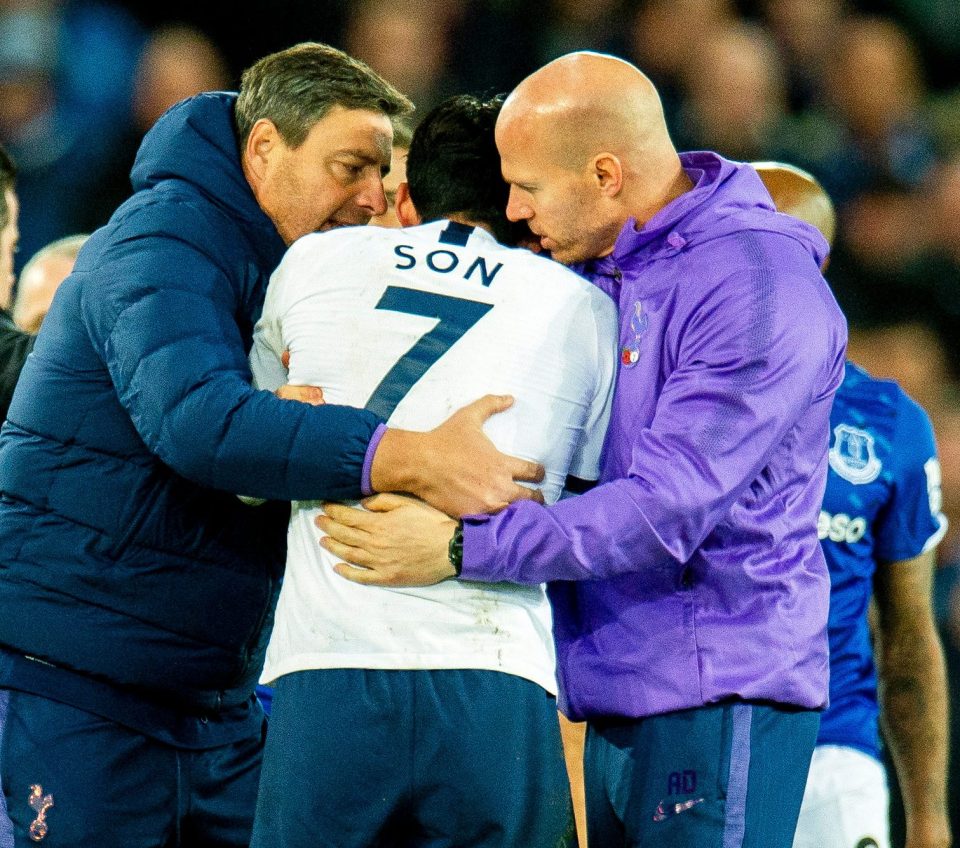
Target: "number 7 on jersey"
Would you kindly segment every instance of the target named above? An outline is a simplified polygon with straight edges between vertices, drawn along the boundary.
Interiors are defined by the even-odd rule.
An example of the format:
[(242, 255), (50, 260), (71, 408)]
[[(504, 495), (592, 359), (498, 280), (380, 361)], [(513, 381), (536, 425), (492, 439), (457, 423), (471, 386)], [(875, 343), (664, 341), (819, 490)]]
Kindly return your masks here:
[(491, 304), (395, 286), (388, 286), (375, 308), (438, 319), (437, 325), (418, 340), (386, 374), (367, 402), (366, 408), (386, 420), (415, 383), (472, 327), (492, 308)]

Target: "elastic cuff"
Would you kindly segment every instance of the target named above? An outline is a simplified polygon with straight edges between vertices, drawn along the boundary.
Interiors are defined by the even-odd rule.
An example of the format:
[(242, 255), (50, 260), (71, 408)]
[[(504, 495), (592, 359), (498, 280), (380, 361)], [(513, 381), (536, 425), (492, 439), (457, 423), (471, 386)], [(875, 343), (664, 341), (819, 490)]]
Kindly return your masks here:
[(484, 514), (463, 516), (463, 555), (459, 579), (482, 582), (493, 582), (488, 574), (484, 573), (490, 557), (491, 551), (487, 549), (489, 533), (486, 526), (491, 516)]
[(364, 460), (361, 477), (361, 488), (362, 494), (366, 497), (375, 494), (374, 490), (371, 483), (371, 476), (372, 466), (375, 454), (381, 440), (387, 429), (386, 424), (381, 423), (376, 428), (368, 444)]

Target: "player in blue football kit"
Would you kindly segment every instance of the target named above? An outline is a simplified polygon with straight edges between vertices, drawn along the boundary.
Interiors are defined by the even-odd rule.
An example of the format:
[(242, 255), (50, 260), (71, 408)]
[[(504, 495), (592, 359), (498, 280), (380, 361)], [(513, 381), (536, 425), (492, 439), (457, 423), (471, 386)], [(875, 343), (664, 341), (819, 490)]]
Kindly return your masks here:
[[(822, 717), (814, 761), (823, 760), (826, 783), (820, 783), (816, 765), (812, 766), (810, 828), (838, 828), (834, 799), (857, 790), (843, 775), (854, 773), (885, 787), (879, 746), (877, 676), (867, 610), (872, 593), (877, 603), (877, 654), (884, 691), (885, 725), (895, 756), (905, 737), (919, 737), (908, 742), (915, 750), (897, 757), (906, 799), (910, 782), (918, 781), (926, 769), (941, 771), (928, 777), (912, 796), (925, 804), (936, 800), (946, 746), (942, 728), (925, 728), (922, 710), (911, 709), (890, 715), (890, 705), (917, 696), (931, 706), (929, 718), (942, 726), (945, 710), (935, 676), (942, 673), (942, 659), (930, 633), (924, 634), (924, 620), (930, 616), (929, 593), (935, 547), (947, 526), (940, 512), (940, 475), (930, 418), (894, 382), (875, 379), (848, 362), (845, 380), (835, 400), (831, 421), (830, 471), (818, 529), (831, 573), (831, 607), (828, 625), (831, 656), (831, 705)], [(857, 836), (838, 844), (856, 846), (860, 839), (873, 837), (879, 846), (887, 845), (886, 818), (888, 800), (885, 792), (876, 796), (861, 792), (859, 803), (876, 806), (876, 831), (856, 829)], [(886, 636), (899, 628), (920, 637), (916, 643), (890, 646), (899, 653), (891, 658)], [(810, 840), (798, 826), (798, 845), (829, 845), (818, 836)], [(837, 763), (858, 763), (850, 773)], [(922, 845), (947, 844), (923, 840)]]
[[(941, 511), (941, 481), (932, 425), (926, 413), (893, 381), (876, 379), (848, 361), (844, 381), (836, 395), (831, 416), (828, 481), (817, 528), (831, 573), (831, 604), (828, 625), (830, 649), (830, 705), (823, 715), (793, 848), (885, 848), (889, 847), (887, 779), (881, 762), (878, 720), (882, 723), (902, 788), (907, 820), (907, 848), (945, 848), (951, 843), (946, 808), (946, 689), (943, 658), (934, 623), (930, 599), (935, 550), (947, 527)], [(818, 226), (830, 241), (833, 235), (833, 210), (828, 197), (809, 175), (776, 164), (757, 166), (778, 208)]]

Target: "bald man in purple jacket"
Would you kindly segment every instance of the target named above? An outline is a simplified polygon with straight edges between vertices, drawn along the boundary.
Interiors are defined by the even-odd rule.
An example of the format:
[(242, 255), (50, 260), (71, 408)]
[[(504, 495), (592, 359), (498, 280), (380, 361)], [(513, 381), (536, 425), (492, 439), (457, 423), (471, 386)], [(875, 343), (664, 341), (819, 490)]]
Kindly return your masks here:
[(579, 269), (618, 302), (621, 321), (620, 371), (599, 486), (549, 507), (520, 502), (495, 515), (466, 516), (460, 523), (418, 503), (386, 495), (369, 500), (366, 514), (333, 505), (318, 523), (327, 536), (321, 543), (361, 569), (338, 565), (339, 573), (356, 582), (396, 586), (429, 583), (445, 579), (551, 585), (562, 709), (571, 718), (588, 720), (585, 766), (589, 839), (598, 848), (640, 845), (790, 848), (828, 681), (826, 626), (830, 585), (815, 527), (826, 480), (829, 415), (834, 394), (843, 377), (846, 324), (819, 270), (829, 248), (816, 229), (777, 213), (754, 170), (711, 153), (677, 154), (669, 138), (656, 89), (634, 66), (612, 57), (581, 53), (559, 58), (523, 81), (506, 102), (496, 129), (504, 176), (511, 186), (509, 218), (526, 221), (555, 259)]

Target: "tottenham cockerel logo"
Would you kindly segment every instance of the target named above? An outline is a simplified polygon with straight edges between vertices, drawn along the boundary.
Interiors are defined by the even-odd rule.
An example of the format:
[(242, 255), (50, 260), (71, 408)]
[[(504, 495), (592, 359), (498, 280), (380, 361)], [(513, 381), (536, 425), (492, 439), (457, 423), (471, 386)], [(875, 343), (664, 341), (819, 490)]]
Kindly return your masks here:
[(29, 805), (37, 814), (37, 818), (30, 824), (29, 834), (32, 841), (39, 842), (47, 835), (49, 828), (46, 818), (47, 811), (54, 806), (53, 794), (44, 794), (42, 786), (38, 784), (30, 785)]

